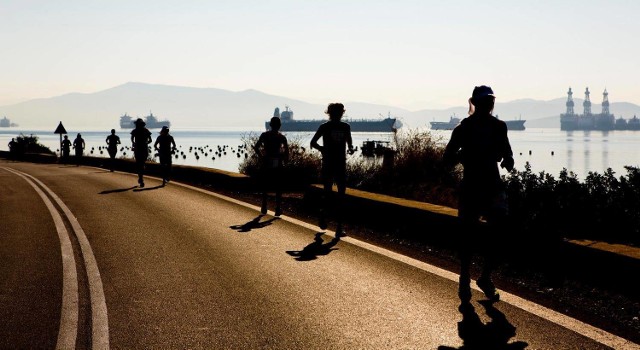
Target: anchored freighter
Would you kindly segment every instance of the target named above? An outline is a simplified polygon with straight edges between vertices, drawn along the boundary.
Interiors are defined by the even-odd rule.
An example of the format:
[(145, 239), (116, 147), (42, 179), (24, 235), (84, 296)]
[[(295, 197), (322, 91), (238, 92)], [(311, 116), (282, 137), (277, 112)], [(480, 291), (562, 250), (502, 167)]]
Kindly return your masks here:
[[(159, 120), (151, 113), (144, 118), (146, 128), (152, 129), (155, 128), (161, 128), (164, 126), (170, 127), (171, 124), (169, 120)], [(124, 115), (120, 117), (120, 127), (123, 129), (133, 129), (135, 126), (133, 118), (125, 113)]]
[[(400, 128), (402, 124), (399, 119), (389, 116), (378, 119), (359, 119), (343, 118), (342, 120), (350, 125), (352, 132), (394, 132)], [(274, 116), (281, 117), (281, 126), (280, 131), (305, 132), (315, 132), (320, 125), (328, 121), (328, 119), (302, 120), (297, 120), (293, 119), (293, 111), (286, 105), (285, 110), (281, 112), (279, 108), (275, 107)], [(270, 129), (269, 120), (265, 124), (266, 131)]]

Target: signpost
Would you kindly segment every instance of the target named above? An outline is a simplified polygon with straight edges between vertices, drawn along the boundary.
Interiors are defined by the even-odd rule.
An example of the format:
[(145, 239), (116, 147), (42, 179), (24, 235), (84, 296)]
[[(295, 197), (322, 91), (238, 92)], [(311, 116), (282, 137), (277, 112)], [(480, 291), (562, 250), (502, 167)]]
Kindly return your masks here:
[(63, 134), (67, 134), (67, 132), (63, 125), (61, 121), (60, 122), (55, 131), (54, 132), (55, 134), (59, 134), (60, 136), (60, 148), (59, 146), (60, 153), (60, 157), (62, 157), (62, 136)]

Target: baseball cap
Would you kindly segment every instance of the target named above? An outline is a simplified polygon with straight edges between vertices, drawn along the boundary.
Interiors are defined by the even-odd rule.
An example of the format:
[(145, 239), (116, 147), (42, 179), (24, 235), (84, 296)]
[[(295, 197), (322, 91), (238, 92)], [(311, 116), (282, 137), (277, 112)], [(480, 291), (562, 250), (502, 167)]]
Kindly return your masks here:
[(473, 99), (480, 98), (486, 96), (493, 96), (495, 97), (494, 93), (491, 87), (486, 85), (483, 85), (479, 86), (475, 86), (473, 91), (472, 96)]

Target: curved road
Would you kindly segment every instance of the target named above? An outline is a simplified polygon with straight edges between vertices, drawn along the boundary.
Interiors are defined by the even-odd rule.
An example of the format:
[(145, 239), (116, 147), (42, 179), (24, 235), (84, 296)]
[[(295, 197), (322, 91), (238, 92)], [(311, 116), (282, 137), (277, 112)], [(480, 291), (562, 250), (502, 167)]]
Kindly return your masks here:
[(286, 217), (260, 216), (258, 207), (175, 182), (161, 188), (158, 179), (147, 178), (145, 189), (135, 188), (136, 176), (89, 167), (32, 164), (0, 161), (0, 323), (0, 347), (4, 348), (231, 349), (640, 349), (640, 346), (511, 295), (503, 293), (503, 300), (493, 305), (483, 302), (482, 294), (474, 290), (473, 307), (461, 315), (458, 306), (456, 275), (426, 264), (347, 237), (338, 239), (329, 231), (319, 232), (315, 226)]

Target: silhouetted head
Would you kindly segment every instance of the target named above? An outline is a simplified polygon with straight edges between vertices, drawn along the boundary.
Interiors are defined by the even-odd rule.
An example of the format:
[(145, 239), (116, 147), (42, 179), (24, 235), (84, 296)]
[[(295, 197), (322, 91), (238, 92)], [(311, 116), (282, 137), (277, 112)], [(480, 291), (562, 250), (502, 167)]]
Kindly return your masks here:
[(68, 135), (64, 135), (64, 139), (68, 139)]
[(116, 130), (115, 132), (115, 129), (111, 129), (111, 134), (115, 134)]
[(80, 132), (79, 134), (78, 132), (77, 137), (80, 138), (81, 136)]
[(271, 129), (272, 130), (277, 131), (280, 129), (281, 125), (281, 120), (279, 117), (275, 116), (273, 117), (272, 117), (269, 124)]
[(137, 126), (135, 127), (142, 127), (146, 126), (146, 124), (143, 119), (139, 118), (133, 123)]
[(168, 126), (163, 126), (161, 129), (160, 133), (164, 135), (168, 134), (169, 133), (169, 129)]
[(330, 119), (333, 120), (340, 120), (344, 114), (345, 113), (345, 109), (343, 104), (341, 103), (330, 103), (327, 108), (326, 112), (324, 113), (328, 114)]
[(469, 100), (469, 115), (477, 112), (481, 114), (491, 114), (494, 108), (495, 102), (495, 96), (493, 91), (491, 87), (484, 85), (476, 86), (472, 92), (472, 96)]

